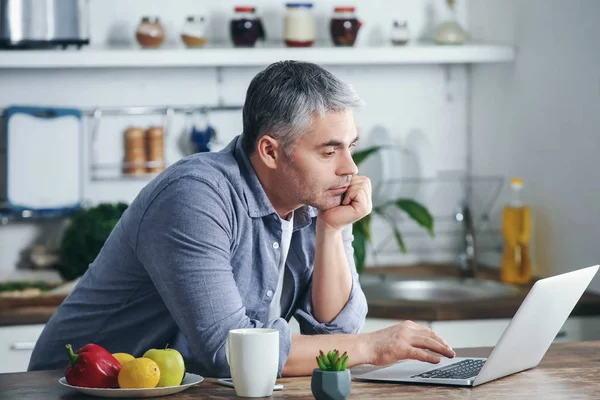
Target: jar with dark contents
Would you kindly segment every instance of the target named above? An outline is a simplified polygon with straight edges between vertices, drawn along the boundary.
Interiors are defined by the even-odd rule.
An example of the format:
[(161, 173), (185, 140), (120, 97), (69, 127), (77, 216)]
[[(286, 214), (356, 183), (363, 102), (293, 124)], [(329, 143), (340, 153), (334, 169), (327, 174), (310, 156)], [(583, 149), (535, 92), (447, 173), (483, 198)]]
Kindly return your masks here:
[(336, 46), (353, 46), (356, 40), (358, 32), (362, 24), (357, 18), (355, 14), (355, 7), (348, 6), (346, 7), (334, 7), (334, 13), (330, 22), (330, 29), (332, 40)]
[(262, 22), (258, 16), (257, 16), (255, 7), (249, 6), (238, 6), (234, 8), (235, 13), (230, 22), (230, 36), (235, 47), (253, 47), (258, 39), (265, 40), (265, 32)]

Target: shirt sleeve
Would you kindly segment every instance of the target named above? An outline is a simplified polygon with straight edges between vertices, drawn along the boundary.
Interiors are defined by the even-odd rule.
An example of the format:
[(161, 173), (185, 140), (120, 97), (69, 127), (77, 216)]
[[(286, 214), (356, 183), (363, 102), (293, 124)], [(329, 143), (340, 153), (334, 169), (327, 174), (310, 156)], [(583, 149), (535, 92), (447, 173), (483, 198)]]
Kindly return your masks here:
[(295, 317), (299, 323), (301, 333), (306, 335), (341, 333), (352, 334), (359, 333), (364, 326), (368, 308), (365, 296), (360, 286), (353, 256), (353, 250), (352, 243), (353, 239), (352, 230), (352, 224), (343, 229), (342, 236), (348, 264), (352, 275), (352, 289), (348, 300), (344, 307), (334, 319), (328, 323), (320, 323), (314, 316), (312, 302), (312, 281), (309, 285), (300, 306), (295, 312)]
[(225, 353), (225, 343), (230, 329), (267, 327), (280, 330), (279, 377), (289, 355), (291, 344), (291, 335), (288, 324), (280, 318), (264, 324), (247, 316), (245, 307), (235, 281), (230, 259), (230, 250), (233, 244), (232, 205), (218, 188), (200, 178), (184, 177), (168, 184), (151, 202), (140, 222), (136, 244), (136, 253), (147, 272), (170, 313), (186, 340), (193, 357), (190, 362), (201, 366), (214, 377), (228, 377), (230, 372)]

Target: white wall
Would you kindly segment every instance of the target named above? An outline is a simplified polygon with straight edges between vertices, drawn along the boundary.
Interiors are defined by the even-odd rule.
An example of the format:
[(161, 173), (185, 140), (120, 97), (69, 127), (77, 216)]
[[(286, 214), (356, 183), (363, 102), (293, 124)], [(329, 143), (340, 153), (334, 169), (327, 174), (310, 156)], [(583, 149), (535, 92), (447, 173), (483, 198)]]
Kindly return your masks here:
[[(600, 15), (600, 2), (595, 0), (491, 0), (469, 2), (470, 27), (473, 33), (487, 40), (514, 41), (519, 48), (515, 65), (476, 67), (473, 78), (473, 142), (474, 172), (484, 174), (499, 173), (508, 176), (522, 176), (525, 181), (526, 198), (533, 208), (534, 220), (535, 272), (545, 276), (585, 267), (600, 262), (600, 177), (597, 148), (600, 143), (600, 43), (596, 34)], [(496, 207), (495, 225), (499, 226), (500, 208)], [(600, 279), (596, 278), (592, 287), (600, 291)], [(502, 199), (506, 202), (508, 193), (504, 192)]]
[[(464, 172), (466, 167), (466, 83), (465, 66), (412, 66), (335, 67), (330, 70), (352, 84), (368, 105), (356, 116), (363, 145), (382, 143), (402, 146), (404, 150), (391, 151), (365, 165), (362, 171), (373, 174), (376, 181), (395, 177), (435, 177), (443, 171)], [(214, 104), (221, 98), (228, 104), (242, 104), (248, 83), (259, 70), (255, 68), (227, 68), (222, 71), (223, 83), (217, 84), (217, 71), (213, 68), (184, 68), (156, 69), (4, 70), (0, 71), (0, 108), (12, 104), (29, 104), (84, 107), (105, 106)], [(172, 46), (177, 46), (177, 28), (188, 14), (205, 12), (211, 22), (211, 39), (222, 40), (227, 36), (224, 22), (237, 2), (142, 0), (91, 0), (91, 29), (93, 46), (103, 46), (115, 41), (115, 36), (132, 38), (134, 28), (142, 15), (158, 14), (167, 26)], [(409, 262), (417, 260), (451, 260), (455, 254), (455, 235), (443, 233), (460, 227), (449, 219), (454, 206), (463, 196), (460, 182), (440, 184), (434, 182), (426, 185), (400, 184), (385, 187), (378, 198), (404, 195), (413, 196), (426, 203), (435, 215), (443, 217), (437, 221), (440, 233), (435, 241), (423, 236), (423, 232), (410, 222), (402, 226), (411, 255), (399, 256), (392, 242), (384, 241), (390, 233), (386, 225), (374, 230), (376, 241), (385, 252), (371, 262)], [(443, 9), (443, 1), (409, 0), (397, 2), (366, 1), (348, 2), (357, 5), (359, 17), (366, 21), (356, 46), (386, 44), (392, 18), (407, 19), (416, 39), (426, 33), (437, 12)], [(33, 243), (57, 241), (56, 230), (60, 225), (57, 221), (51, 233), (40, 224), (22, 223), (0, 226), (0, 278), (12, 275), (21, 250)], [(118, 163), (122, 158), (122, 133), (129, 124), (145, 126), (163, 122), (162, 116), (109, 118), (103, 119), (96, 149), (101, 162)], [(147, 181), (91, 181), (88, 176), (85, 185), (85, 198), (92, 203), (103, 201), (131, 201)], [(254, 2), (265, 19), (269, 38), (281, 37), (282, 1), (264, 0)], [(222, 146), (241, 131), (241, 112), (210, 115), (210, 121), (217, 129)], [(184, 154), (178, 145), (190, 122), (178, 115), (167, 140), (168, 161), (173, 162)], [(322, 22), (320, 35), (324, 42), (328, 39), (325, 24), (335, 1), (320, 1), (315, 11)], [(467, 27), (465, 2), (459, 2), (459, 16), (462, 24)], [(56, 148), (48, 151), (60, 151), (60, 143)]]

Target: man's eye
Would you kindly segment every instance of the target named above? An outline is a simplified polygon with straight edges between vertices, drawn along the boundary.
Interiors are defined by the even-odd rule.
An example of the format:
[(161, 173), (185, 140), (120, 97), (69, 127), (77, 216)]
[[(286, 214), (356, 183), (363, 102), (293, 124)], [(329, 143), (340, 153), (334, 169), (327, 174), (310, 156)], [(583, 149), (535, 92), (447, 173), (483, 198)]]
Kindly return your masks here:
[(349, 147), (351, 149), (356, 147), (356, 143), (351, 143)]
[(330, 151), (332, 152), (328, 152), (324, 153), (325, 156), (329, 157), (334, 155), (335, 153), (335, 151)]

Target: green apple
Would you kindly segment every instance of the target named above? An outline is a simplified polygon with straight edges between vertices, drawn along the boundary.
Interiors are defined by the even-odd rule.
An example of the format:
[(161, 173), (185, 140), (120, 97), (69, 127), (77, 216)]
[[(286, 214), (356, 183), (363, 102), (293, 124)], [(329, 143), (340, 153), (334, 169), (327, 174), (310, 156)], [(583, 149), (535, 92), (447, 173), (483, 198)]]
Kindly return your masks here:
[(182, 355), (175, 349), (165, 347), (164, 349), (148, 349), (142, 357), (152, 359), (158, 365), (160, 372), (160, 379), (156, 387), (176, 386), (180, 385), (183, 379), (185, 372), (185, 364)]

